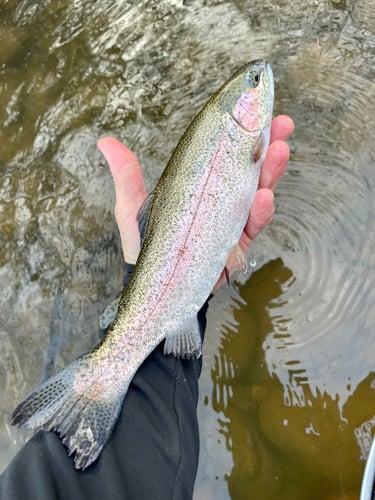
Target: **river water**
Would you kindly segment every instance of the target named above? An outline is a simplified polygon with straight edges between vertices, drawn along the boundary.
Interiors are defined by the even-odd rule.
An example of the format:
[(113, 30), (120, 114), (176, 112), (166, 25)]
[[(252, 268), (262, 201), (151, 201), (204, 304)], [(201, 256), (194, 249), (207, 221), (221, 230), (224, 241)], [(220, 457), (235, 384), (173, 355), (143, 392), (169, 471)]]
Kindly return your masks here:
[(219, 294), (211, 304), (204, 356), (200, 404), (201, 452), (195, 499), (357, 499), (365, 461), (375, 426), (374, 252), (375, 74), (375, 24), (372, 0), (282, 1), (219, 0), (59, 1), (3, 0), (0, 5), (0, 284), (0, 400), (0, 468), (4, 468), (26, 437), (9, 425), (9, 414), (25, 392), (97, 342), (97, 317), (122, 284), (122, 255), (113, 215), (114, 193), (109, 171), (95, 145), (98, 137), (111, 134), (125, 142), (141, 159), (149, 190), (155, 184), (182, 132), (207, 98), (242, 63), (258, 57), (267, 58), (274, 68), (276, 92), (275, 113), (291, 114), (297, 127), (290, 143), (292, 153), (288, 171), (277, 190), (275, 220), (254, 243), (249, 252), (250, 274)]

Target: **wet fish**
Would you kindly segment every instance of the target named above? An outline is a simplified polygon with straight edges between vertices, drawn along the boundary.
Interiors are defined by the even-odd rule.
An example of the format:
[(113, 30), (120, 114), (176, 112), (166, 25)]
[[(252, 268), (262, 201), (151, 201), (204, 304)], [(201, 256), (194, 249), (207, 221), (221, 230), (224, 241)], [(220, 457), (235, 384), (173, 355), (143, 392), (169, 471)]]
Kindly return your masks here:
[(84, 469), (97, 459), (116, 422), (130, 383), (139, 366), (160, 342), (165, 339), (164, 353), (188, 358), (202, 354), (197, 315), (226, 265), (228, 257), (237, 269), (245, 266), (245, 259), (238, 244), (257, 188), (260, 170), (269, 142), (273, 102), (273, 77), (270, 65), (263, 60), (256, 60), (242, 67), (212, 96), (184, 133), (156, 187), (141, 207), (138, 218), (143, 244), (133, 273), (118, 301), (117, 313), (104, 338), (91, 352), (82, 355), (64, 369), (37, 388), (21, 402), (12, 415), (12, 423), (27, 429), (55, 430), (73, 458), (76, 469)]

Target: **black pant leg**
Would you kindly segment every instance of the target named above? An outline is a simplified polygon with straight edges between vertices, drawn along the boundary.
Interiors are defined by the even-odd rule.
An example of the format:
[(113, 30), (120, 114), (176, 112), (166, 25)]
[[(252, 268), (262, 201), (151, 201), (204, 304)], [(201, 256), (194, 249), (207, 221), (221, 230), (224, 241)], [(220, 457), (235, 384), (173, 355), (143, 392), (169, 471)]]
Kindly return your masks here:
[[(145, 361), (136, 374), (131, 384), (118, 421), (112, 434), (97, 462), (84, 471), (75, 470), (71, 459), (55, 433), (39, 432), (22, 448), (0, 479), (0, 500), (27, 500), (34, 498), (41, 500), (68, 500), (72, 499), (89, 500), (190, 500), (192, 497), (199, 456), (199, 435), (196, 409), (198, 400), (198, 379), (201, 369), (201, 360), (184, 360), (162, 355), (163, 347), (161, 344)], [(198, 315), (203, 337), (206, 321), (207, 304)]]

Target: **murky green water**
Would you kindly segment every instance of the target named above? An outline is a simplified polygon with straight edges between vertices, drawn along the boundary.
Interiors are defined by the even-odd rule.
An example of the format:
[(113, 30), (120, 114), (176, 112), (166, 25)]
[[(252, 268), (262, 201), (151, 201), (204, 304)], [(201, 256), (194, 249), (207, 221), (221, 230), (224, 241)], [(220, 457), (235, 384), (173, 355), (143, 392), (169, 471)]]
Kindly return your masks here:
[(9, 426), (9, 414), (28, 389), (96, 342), (97, 316), (121, 284), (121, 252), (113, 215), (114, 194), (109, 173), (94, 144), (100, 135), (111, 134), (125, 141), (140, 157), (151, 189), (181, 134), (205, 100), (236, 67), (252, 58), (265, 57), (271, 61), (276, 79), (276, 113), (289, 113), (296, 122), (290, 167), (277, 192), (277, 212), (273, 223), (251, 247), (251, 276), (238, 290), (246, 304), (234, 309), (234, 292), (223, 291), (212, 305), (205, 349), (205, 367), (201, 382), (201, 461), (197, 480), (196, 499), (357, 499), (366, 454), (375, 426), (374, 395), (375, 382), (374, 301), (374, 207), (375, 25), (372, 0), (309, 2), (174, 0), (126, 2), (101, 1), (5, 1), (0, 4), (0, 340), (1, 344), (0, 383), (0, 464), (3, 469), (25, 438)]

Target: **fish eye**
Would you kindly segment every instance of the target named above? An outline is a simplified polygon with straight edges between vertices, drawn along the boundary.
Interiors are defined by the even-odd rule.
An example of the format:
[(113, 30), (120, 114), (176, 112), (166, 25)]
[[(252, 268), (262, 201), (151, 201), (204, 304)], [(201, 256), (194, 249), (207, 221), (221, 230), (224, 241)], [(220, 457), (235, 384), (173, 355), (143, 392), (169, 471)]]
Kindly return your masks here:
[(257, 68), (254, 68), (248, 75), (248, 84), (253, 88), (257, 87), (260, 82), (261, 78), (261, 69)]

